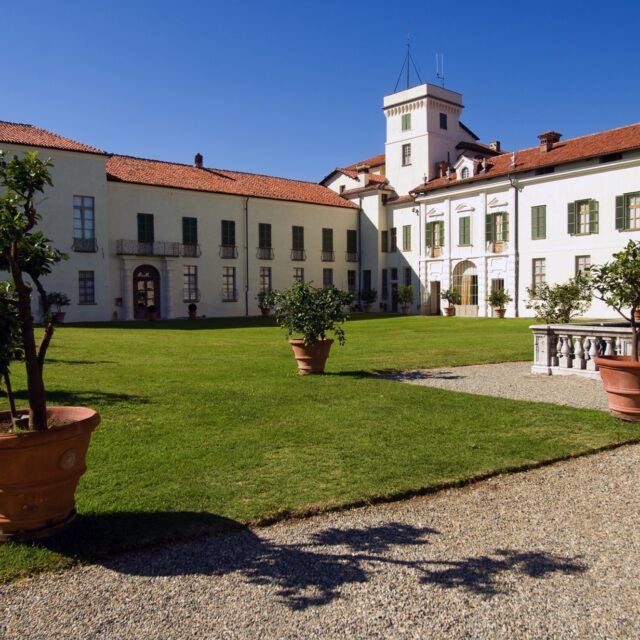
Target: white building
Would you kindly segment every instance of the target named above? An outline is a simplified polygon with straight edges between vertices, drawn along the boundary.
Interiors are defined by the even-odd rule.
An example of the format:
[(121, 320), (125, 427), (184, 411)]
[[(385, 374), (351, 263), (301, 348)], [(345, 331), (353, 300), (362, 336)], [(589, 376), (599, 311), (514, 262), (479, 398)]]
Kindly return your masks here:
[[(532, 315), (525, 307), (527, 288), (542, 281), (561, 282), (590, 265), (607, 260), (640, 230), (640, 124), (568, 140), (553, 131), (539, 136), (540, 143), (528, 149), (505, 152), (497, 141), (485, 145), (459, 120), (463, 107), (461, 94), (426, 83), (383, 98), (387, 128), (384, 154), (333, 171), (318, 184), (209, 168), (198, 153), (193, 166), (110, 154), (32, 126), (0, 122), (0, 148), (13, 154), (36, 148), (53, 159), (53, 186), (41, 204), (44, 232), (71, 257), (48, 278), (47, 289), (66, 292), (74, 302), (67, 312), (71, 321), (145, 318), (150, 304), (165, 318), (186, 316), (188, 303), (197, 302), (199, 316), (233, 316), (258, 314), (256, 295), (264, 289), (283, 288), (300, 278), (355, 291), (377, 289), (381, 309), (397, 310), (397, 286), (413, 284), (416, 310), (426, 314), (440, 313), (440, 291), (455, 285), (464, 297), (457, 314), (476, 316), (491, 315), (487, 299), (492, 288), (505, 288), (515, 298), (506, 315)], [(589, 315), (608, 318), (613, 312), (596, 302)]]

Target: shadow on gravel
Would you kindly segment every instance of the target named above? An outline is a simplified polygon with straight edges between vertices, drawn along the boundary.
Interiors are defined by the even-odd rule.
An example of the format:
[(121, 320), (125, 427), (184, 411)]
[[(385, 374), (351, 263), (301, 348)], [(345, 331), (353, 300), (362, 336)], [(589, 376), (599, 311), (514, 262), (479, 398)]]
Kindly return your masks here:
[[(293, 610), (303, 610), (309, 607), (325, 605), (341, 597), (341, 587), (347, 584), (367, 583), (373, 573), (379, 573), (382, 567), (395, 567), (415, 571), (417, 582), (434, 584), (449, 588), (463, 588), (489, 597), (502, 591), (497, 582), (500, 574), (508, 573), (539, 577), (555, 572), (574, 573), (584, 572), (587, 568), (574, 560), (538, 552), (496, 551), (496, 557), (472, 557), (457, 561), (430, 561), (422, 549), (429, 544), (429, 538), (440, 533), (435, 529), (415, 527), (400, 523), (390, 523), (382, 526), (344, 529), (332, 528), (316, 533), (309, 542), (294, 544), (277, 544), (262, 538), (253, 531), (245, 530), (233, 535), (206, 539), (184, 545), (173, 545), (147, 552), (107, 559), (103, 564), (112, 570), (129, 575), (157, 577), (198, 575), (217, 576), (238, 572), (249, 584), (272, 586), (281, 602)], [(412, 559), (407, 560), (405, 551), (400, 558), (393, 551), (401, 547), (415, 547), (411, 551)]]
[(454, 380), (463, 379), (467, 377), (450, 371), (437, 370), (433, 371), (427, 370), (416, 370), (414, 371), (398, 372), (392, 375), (385, 375), (382, 377), (390, 377), (398, 381), (429, 380), (427, 379), (440, 380)]

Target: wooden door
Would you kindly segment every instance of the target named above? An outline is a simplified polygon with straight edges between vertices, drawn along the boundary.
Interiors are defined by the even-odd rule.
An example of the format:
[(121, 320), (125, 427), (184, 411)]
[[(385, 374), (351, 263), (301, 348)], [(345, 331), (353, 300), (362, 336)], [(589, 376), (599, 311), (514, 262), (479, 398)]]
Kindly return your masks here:
[(133, 275), (134, 317), (141, 320), (148, 318), (148, 309), (153, 306), (159, 315), (160, 299), (160, 276), (158, 270), (149, 265), (143, 265), (136, 268)]

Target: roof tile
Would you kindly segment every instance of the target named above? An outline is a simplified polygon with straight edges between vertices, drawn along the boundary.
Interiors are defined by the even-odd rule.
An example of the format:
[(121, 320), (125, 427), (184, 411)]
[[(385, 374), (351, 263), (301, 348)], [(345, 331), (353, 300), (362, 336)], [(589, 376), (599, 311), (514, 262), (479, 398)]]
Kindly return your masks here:
[(88, 145), (83, 144), (32, 125), (0, 121), (0, 143), (18, 144), (22, 145), (81, 152), (105, 155), (104, 151)]

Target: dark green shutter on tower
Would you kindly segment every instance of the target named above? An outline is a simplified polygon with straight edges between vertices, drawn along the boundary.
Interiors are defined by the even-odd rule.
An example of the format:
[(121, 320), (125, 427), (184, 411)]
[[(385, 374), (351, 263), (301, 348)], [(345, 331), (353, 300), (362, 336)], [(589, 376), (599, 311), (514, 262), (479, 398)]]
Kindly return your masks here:
[(598, 201), (594, 200), (589, 200), (589, 231), (591, 234), (595, 234), (599, 232), (599, 205)]
[(575, 203), (571, 201), (568, 205), (568, 209), (567, 228), (569, 235), (575, 235), (576, 231), (575, 210)]
[(486, 214), (485, 222), (486, 240), (488, 242), (494, 241), (494, 232), (493, 234), (494, 229), (493, 218), (494, 214)]
[(440, 222), (439, 227), (439, 246), (442, 247), (444, 246), (444, 222)]
[(429, 221), (426, 225), (426, 247), (430, 247), (429, 248), (433, 246), (433, 223)]
[(509, 241), (508, 240), (508, 213), (503, 211), (502, 216), (502, 240), (505, 242)]
[(616, 196), (615, 207), (615, 226), (616, 230), (624, 230), (625, 228), (624, 200), (624, 195), (619, 195), (621, 196)]

